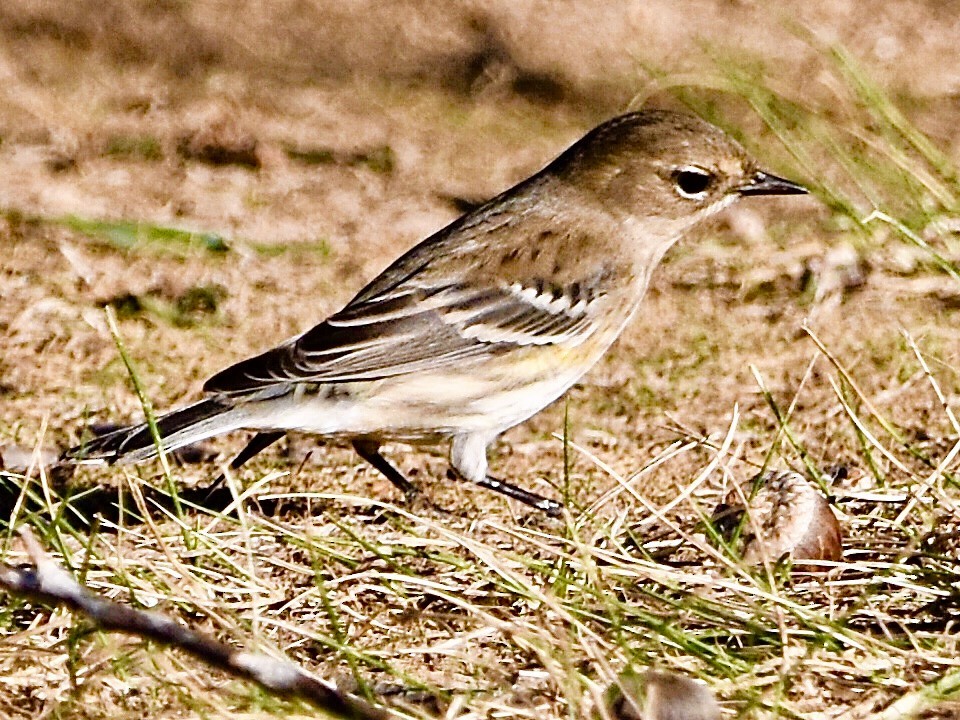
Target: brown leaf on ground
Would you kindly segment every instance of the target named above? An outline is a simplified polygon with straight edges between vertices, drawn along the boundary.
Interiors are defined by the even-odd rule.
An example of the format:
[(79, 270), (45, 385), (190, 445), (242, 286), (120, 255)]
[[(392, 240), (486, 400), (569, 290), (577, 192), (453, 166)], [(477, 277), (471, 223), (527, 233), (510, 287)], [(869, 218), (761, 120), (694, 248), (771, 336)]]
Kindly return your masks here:
[(768, 473), (760, 479), (760, 488), (750, 497), (754, 480), (732, 489), (712, 517), (728, 537), (741, 522), (745, 509), (747, 510), (742, 557), (745, 563), (754, 565), (776, 560), (787, 554), (795, 561), (839, 561), (842, 555), (842, 536), (839, 523), (828, 502), (821, 492), (799, 474), (792, 472)]
[(25, 474), (32, 470), (34, 471), (41, 467), (45, 469), (50, 468), (56, 464), (60, 453), (55, 449), (48, 447), (33, 448), (10, 443), (0, 445), (0, 469), (19, 474)]
[(650, 670), (641, 674), (628, 670), (620, 675), (608, 689), (606, 695), (606, 710), (610, 717), (616, 720), (720, 720), (720, 709), (718, 703), (709, 689), (700, 683), (676, 673)]

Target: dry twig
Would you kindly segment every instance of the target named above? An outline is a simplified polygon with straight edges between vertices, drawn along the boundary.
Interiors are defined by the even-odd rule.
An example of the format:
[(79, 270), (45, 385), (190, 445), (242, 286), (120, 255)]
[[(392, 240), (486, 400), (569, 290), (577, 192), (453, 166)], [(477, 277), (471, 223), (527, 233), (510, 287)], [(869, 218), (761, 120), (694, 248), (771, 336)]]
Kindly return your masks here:
[(63, 605), (86, 616), (100, 629), (123, 632), (184, 650), (204, 662), (241, 679), (254, 681), (270, 692), (281, 696), (306, 700), (329, 714), (349, 720), (387, 720), (389, 713), (343, 693), (289, 661), (238, 649), (189, 628), (158, 612), (139, 610), (95, 595), (77, 581), (46, 554), (30, 530), (25, 528), (20, 531), (27, 551), (34, 564), (34, 568), (19, 568), (0, 563), (0, 589), (46, 604)]

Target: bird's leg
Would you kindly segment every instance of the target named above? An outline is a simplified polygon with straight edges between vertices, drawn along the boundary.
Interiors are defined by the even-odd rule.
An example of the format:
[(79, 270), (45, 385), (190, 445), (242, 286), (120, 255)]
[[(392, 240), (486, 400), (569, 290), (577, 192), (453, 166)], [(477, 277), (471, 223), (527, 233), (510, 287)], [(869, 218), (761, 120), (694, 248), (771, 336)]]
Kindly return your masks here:
[[(229, 465), (230, 470), (234, 471), (238, 469), (248, 461), (275, 442), (282, 438), (286, 433), (282, 431), (258, 432), (248, 443), (231, 461)], [(216, 488), (225, 480), (225, 473), (221, 473), (208, 488), (212, 490)]]
[(493, 477), (487, 473), (486, 447), (490, 438), (480, 435), (470, 434), (455, 436), (451, 448), (451, 463), (450, 474), (454, 478), (468, 481), (507, 496), (539, 510), (551, 517), (560, 517), (564, 506), (560, 503)]
[(563, 504), (496, 478), (490, 475), (485, 475), (482, 479), (473, 480), (464, 477), (455, 470), (451, 468), (448, 474), (454, 479), (464, 480), (514, 499), (543, 512), (551, 517), (558, 517), (562, 516)]
[(351, 444), (358, 454), (375, 468), (393, 484), (404, 493), (408, 501), (413, 500), (419, 493), (419, 489), (411, 482), (379, 452), (380, 445), (376, 441), (363, 439), (365, 440), (354, 440)]

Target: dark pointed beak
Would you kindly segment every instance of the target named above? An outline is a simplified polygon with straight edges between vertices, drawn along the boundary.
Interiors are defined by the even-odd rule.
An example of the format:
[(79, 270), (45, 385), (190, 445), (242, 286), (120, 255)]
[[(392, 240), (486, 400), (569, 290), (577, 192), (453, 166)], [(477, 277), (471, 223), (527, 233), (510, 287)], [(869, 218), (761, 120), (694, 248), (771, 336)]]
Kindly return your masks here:
[(741, 195), (780, 195), (807, 194), (808, 190), (803, 186), (783, 178), (758, 170), (747, 183), (739, 187), (736, 191)]

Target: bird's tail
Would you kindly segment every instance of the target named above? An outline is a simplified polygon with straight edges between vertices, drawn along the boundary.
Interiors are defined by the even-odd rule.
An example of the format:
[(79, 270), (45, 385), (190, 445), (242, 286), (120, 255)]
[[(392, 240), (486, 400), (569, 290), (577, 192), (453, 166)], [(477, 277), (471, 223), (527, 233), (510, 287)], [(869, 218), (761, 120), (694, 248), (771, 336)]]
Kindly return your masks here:
[[(242, 427), (246, 414), (245, 410), (228, 399), (220, 397), (213, 397), (174, 411), (157, 418), (156, 426), (165, 452), (169, 452), (201, 440)], [(126, 464), (139, 462), (156, 456), (158, 451), (148, 424), (144, 423), (119, 429), (92, 439), (68, 450), (63, 454), (66, 460), (85, 464), (116, 463)]]

